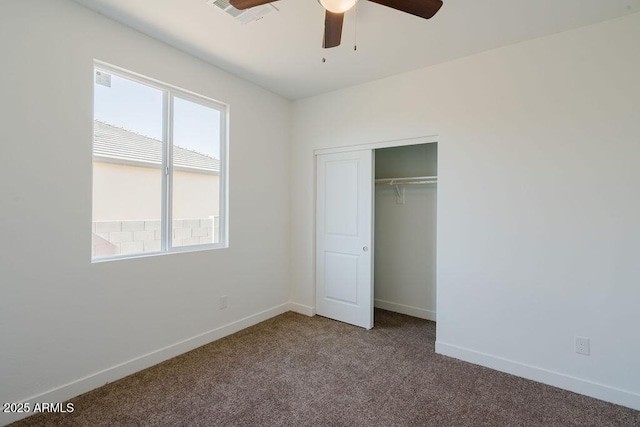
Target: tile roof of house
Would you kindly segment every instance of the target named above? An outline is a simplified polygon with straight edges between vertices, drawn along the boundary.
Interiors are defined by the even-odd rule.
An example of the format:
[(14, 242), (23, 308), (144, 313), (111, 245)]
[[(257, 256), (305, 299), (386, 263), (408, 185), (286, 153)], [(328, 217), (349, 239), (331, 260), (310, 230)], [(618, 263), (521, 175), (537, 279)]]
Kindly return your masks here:
[[(94, 135), (93, 150), (94, 156), (109, 160), (114, 163), (162, 165), (162, 141), (99, 121), (94, 120)], [(209, 156), (174, 145), (173, 150), (174, 168), (202, 171), (213, 173), (218, 173), (220, 169), (220, 160)]]

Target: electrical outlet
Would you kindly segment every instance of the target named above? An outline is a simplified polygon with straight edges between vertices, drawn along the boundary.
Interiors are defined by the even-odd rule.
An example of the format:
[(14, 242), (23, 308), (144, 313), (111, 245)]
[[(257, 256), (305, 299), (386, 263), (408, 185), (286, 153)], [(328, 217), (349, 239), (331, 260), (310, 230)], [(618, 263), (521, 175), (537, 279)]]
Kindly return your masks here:
[(226, 295), (220, 297), (220, 309), (226, 309), (228, 306), (228, 298)]
[(590, 339), (585, 337), (576, 337), (575, 340), (575, 349), (576, 353), (589, 356), (590, 354)]

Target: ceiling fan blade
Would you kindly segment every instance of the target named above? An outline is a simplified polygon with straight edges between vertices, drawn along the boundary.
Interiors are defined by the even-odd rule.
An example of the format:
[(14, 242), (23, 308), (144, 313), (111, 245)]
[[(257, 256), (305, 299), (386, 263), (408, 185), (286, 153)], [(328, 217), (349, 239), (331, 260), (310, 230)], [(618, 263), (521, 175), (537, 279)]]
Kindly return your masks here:
[(441, 0), (369, 0), (369, 1), (389, 7), (401, 11), (423, 18), (428, 19), (435, 15), (441, 7), (443, 3)]
[(276, 0), (230, 0), (229, 2), (233, 7), (237, 9), (242, 10), (269, 3), (270, 3)]
[(344, 13), (333, 13), (326, 10), (325, 19), (325, 27), (323, 43), (323, 48), (331, 48), (340, 45), (344, 17)]

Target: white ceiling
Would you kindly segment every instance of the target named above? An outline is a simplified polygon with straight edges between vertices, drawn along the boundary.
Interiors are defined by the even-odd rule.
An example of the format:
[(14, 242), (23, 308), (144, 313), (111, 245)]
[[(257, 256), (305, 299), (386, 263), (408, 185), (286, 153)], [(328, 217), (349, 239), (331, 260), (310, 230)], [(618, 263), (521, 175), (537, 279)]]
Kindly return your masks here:
[(346, 13), (341, 46), (330, 49), (321, 49), (325, 13), (316, 0), (281, 0), (274, 3), (280, 10), (267, 15), (261, 20), (244, 25), (222, 11), (207, 4), (204, 0), (74, 0), (79, 3), (202, 59), (223, 69), (290, 99), (298, 99), (377, 79), (530, 39), (555, 33), (640, 11), (640, 0), (445, 0), (442, 8), (431, 20), (425, 20), (364, 0), (359, 1), (357, 15), (357, 51), (353, 50), (355, 13), (351, 11)]

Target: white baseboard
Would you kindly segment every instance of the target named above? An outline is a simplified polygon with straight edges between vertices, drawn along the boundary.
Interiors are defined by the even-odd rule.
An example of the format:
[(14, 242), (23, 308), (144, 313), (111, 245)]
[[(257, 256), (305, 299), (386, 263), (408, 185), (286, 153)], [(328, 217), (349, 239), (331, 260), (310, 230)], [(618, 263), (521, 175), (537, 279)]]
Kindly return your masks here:
[(437, 341), (435, 347), (436, 353), (451, 357), (528, 379), (602, 400), (637, 410), (640, 410), (640, 394), (560, 373), (488, 354)]
[(432, 310), (429, 310), (411, 306), (400, 304), (378, 299), (374, 299), (374, 307), (415, 317), (432, 321), (436, 321), (436, 312)]
[[(276, 316), (292, 310), (290, 303), (285, 303), (280, 305), (222, 326), (171, 345), (138, 357), (47, 391), (19, 401), (21, 402), (30, 402), (32, 409), (35, 402), (62, 402), (89, 391), (120, 379), (137, 372), (194, 349), (222, 338)], [(0, 414), (0, 425), (5, 425), (31, 415), (32, 414)]]
[(310, 317), (315, 316), (316, 312), (314, 307), (312, 307), (297, 303), (293, 302), (289, 302), (290, 306), (289, 309), (294, 312), (305, 315)]

